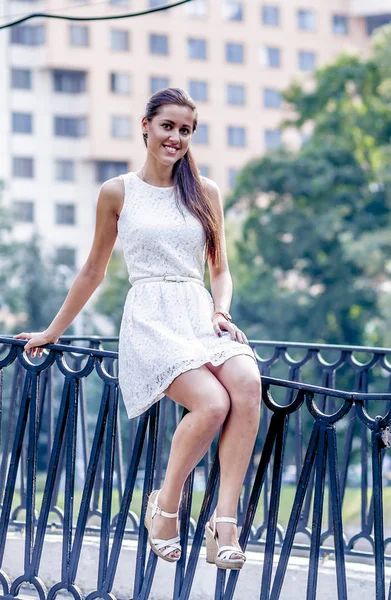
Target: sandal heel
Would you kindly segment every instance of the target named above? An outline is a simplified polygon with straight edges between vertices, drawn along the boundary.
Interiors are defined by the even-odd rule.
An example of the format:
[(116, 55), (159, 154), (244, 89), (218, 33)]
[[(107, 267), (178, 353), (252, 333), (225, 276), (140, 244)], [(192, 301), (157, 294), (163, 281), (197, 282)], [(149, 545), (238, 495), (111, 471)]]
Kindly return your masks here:
[(206, 543), (206, 562), (210, 563), (211, 564), (215, 564), (215, 561), (218, 549), (216, 541), (212, 533), (207, 525), (206, 525), (205, 529)]

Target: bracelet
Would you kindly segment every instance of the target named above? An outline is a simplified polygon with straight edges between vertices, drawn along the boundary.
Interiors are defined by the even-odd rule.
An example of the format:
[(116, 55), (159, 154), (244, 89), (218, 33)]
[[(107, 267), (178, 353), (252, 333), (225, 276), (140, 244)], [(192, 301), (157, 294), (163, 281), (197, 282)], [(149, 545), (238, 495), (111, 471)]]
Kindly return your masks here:
[(232, 322), (232, 318), (229, 312), (221, 309), (222, 310), (215, 310), (213, 314), (213, 318), (216, 314), (221, 314), (225, 319), (231, 322)]

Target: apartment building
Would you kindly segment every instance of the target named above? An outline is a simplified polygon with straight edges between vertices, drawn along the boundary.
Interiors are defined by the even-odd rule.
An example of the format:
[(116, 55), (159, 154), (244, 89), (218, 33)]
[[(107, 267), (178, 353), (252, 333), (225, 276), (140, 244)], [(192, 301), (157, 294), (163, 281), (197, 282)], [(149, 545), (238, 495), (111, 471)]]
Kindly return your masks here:
[[(14, 209), (15, 232), (20, 239), (27, 239), (35, 229), (43, 236), (45, 252), (55, 252), (59, 263), (80, 267), (88, 256), (94, 229), (96, 200), (102, 182), (121, 173), (140, 168), (145, 154), (140, 122), (147, 99), (152, 92), (167, 86), (183, 87), (189, 91), (198, 106), (199, 126), (191, 142), (201, 173), (217, 181), (224, 196), (234, 184), (237, 172), (249, 160), (285, 141), (293, 145), (301, 142), (289, 132), (282, 134), (279, 128), (283, 107), (280, 93), (297, 77), (308, 77), (315, 68), (332, 60), (342, 51), (368, 52), (371, 32), (378, 25), (391, 20), (390, 0), (221, 0), (194, 0), (187, 4), (168, 10), (134, 18), (92, 22), (34, 19), (0, 33), (1, 60), (0, 179), (5, 182), (4, 201)], [(163, 5), (166, 0), (118, 0), (79, 2), (72, 0), (5, 0), (2, 4), (2, 23), (17, 15), (43, 11), (75, 16), (118, 15)]]

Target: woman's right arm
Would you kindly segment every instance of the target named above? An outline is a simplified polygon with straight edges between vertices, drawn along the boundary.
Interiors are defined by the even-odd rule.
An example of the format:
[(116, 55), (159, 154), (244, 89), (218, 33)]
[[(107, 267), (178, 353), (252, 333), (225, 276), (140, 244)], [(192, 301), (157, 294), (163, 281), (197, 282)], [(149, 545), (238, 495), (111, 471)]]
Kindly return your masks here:
[(31, 352), (31, 357), (42, 355), (43, 349), (37, 350), (37, 347), (50, 343), (56, 343), (85, 305), (93, 293), (104, 279), (117, 236), (117, 219), (122, 206), (124, 195), (124, 184), (122, 178), (113, 178), (102, 185), (97, 203), (95, 233), (89, 256), (74, 281), (64, 302), (56, 316), (46, 330), (42, 332), (30, 333), (22, 332), (13, 337), (17, 339), (29, 339), (24, 348), (26, 353)]

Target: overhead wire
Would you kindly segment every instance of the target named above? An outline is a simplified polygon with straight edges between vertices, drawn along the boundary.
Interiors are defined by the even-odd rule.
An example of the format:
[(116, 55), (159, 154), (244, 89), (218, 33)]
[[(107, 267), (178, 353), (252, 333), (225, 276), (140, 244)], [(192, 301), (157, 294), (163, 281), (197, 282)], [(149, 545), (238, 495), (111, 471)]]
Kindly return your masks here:
[(194, 0), (180, 0), (171, 4), (167, 4), (157, 7), (136, 12), (117, 15), (110, 15), (95, 17), (77, 17), (57, 14), (45, 13), (32, 13), (23, 17), (0, 26), (0, 30), (12, 27), (34, 18), (51, 18), (72, 21), (99, 21), (120, 19), (138, 17), (136, 16), (141, 16), (170, 9), (183, 4), (193, 1)]
[[(50, 9), (46, 11), (45, 10), (46, 14), (54, 13), (59, 10), (63, 11), (64, 10), (68, 11), (73, 9), (87, 6), (91, 7), (102, 5), (107, 5), (111, 0), (100, 0), (97, 2), (91, 2), (87, 0), (84, 2), (79, 2), (71, 4), (61, 6), (54, 9)], [(25, 11), (11, 14), (0, 15), (0, 19), (3, 20), (27, 15)], [(114, 5), (110, 5), (110, 6), (114, 8)]]

